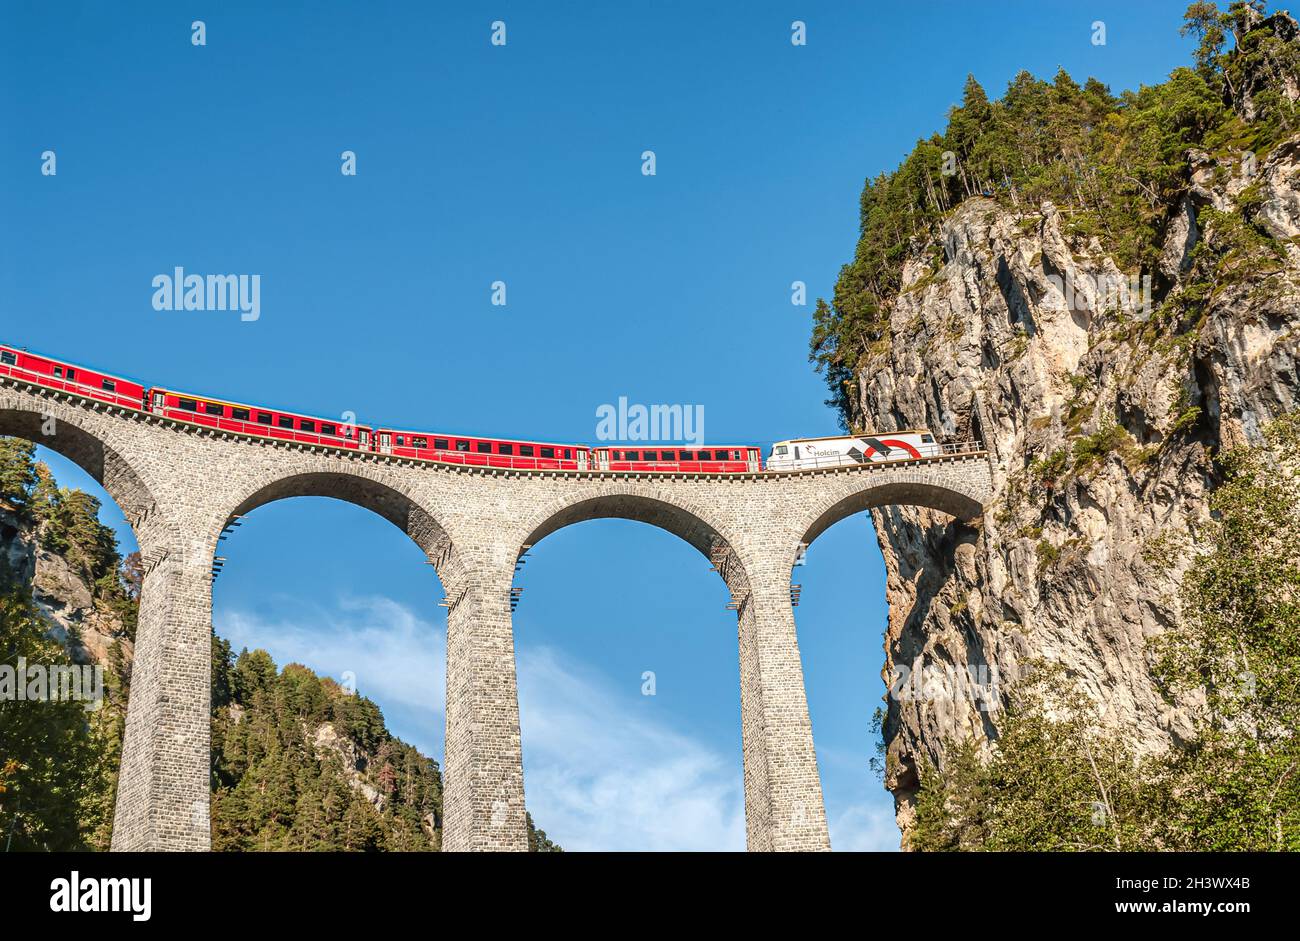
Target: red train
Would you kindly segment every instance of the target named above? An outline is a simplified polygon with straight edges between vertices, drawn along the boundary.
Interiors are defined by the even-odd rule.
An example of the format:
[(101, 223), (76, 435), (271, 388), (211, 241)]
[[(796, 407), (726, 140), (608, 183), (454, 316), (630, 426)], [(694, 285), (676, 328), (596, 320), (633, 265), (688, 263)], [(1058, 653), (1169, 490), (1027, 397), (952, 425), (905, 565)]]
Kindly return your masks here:
[(681, 473), (740, 473), (762, 471), (761, 450), (751, 445), (691, 447), (645, 446), (590, 447), (581, 445), (489, 438), (372, 427), (155, 387), (0, 344), (0, 373), (120, 406), (142, 410), (163, 417), (238, 434), (254, 435), (303, 444), (372, 452), (406, 458), (474, 466), (545, 470), (653, 471)]
[(142, 408), (144, 387), (138, 382), (40, 356), (11, 347), (0, 346), (0, 373), (36, 382), (44, 386), (121, 406)]
[(143, 410), (172, 419), (176, 419), (235, 433), (258, 435), (286, 441), (366, 451), (372, 450), (373, 432), (368, 426), (344, 423), (336, 419), (328, 419), (237, 403), (154, 387), (149, 389)]
[(375, 452), (403, 457), (466, 465), (532, 469), (585, 470), (590, 467), (590, 449), (585, 446), (453, 435), (437, 435), (426, 432), (415, 432), (392, 429), (377, 429)]

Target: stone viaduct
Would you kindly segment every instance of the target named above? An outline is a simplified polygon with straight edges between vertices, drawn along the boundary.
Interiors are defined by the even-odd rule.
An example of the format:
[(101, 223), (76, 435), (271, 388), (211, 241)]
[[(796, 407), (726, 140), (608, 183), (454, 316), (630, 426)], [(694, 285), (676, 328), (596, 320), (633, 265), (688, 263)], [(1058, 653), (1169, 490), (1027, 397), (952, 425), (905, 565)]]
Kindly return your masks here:
[(420, 546), (441, 579), (448, 613), (444, 782), (444, 847), (448, 850), (525, 850), (524, 790), (510, 595), (520, 553), (565, 526), (594, 518), (620, 517), (656, 525), (696, 546), (724, 579), (737, 613), (747, 848), (751, 850), (827, 850), (829, 841), (790, 595), (791, 570), (799, 551), (839, 519), (886, 503), (923, 505), (965, 519), (978, 518), (991, 494), (990, 466), (983, 452), (917, 461), (822, 470), (714, 475), (506, 470), (446, 465), (301, 445), (217, 432), (0, 375), (0, 435), (26, 438), (69, 457), (103, 485), (130, 521), (146, 565), (112, 842), (114, 850), (208, 850), (209, 844), (211, 570), (219, 536), (234, 518), (273, 501), (296, 496), (328, 496), (363, 506), (392, 522)]

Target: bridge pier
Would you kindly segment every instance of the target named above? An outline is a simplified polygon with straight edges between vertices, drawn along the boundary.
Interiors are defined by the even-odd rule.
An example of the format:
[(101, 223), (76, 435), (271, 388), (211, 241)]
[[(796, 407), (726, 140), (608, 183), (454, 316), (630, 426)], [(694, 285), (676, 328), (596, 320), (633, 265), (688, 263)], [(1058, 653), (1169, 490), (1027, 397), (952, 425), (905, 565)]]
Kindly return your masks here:
[(751, 589), (740, 606), (738, 631), (741, 687), (742, 735), (747, 845), (748, 851), (827, 851), (830, 844), (789, 590), (789, 570), (776, 566), (761, 572), (751, 572)]
[(146, 570), (142, 588), (111, 846), (112, 850), (205, 851), (210, 848), (209, 778), (210, 774), (211, 600), (210, 551), (205, 559), (200, 549), (142, 547)]
[(462, 555), (446, 570), (441, 570), (448, 606), (443, 850), (448, 851), (527, 851), (527, 838), (517, 682), (509, 595), (516, 557), (495, 551), (492, 558), (483, 557), (470, 561)]

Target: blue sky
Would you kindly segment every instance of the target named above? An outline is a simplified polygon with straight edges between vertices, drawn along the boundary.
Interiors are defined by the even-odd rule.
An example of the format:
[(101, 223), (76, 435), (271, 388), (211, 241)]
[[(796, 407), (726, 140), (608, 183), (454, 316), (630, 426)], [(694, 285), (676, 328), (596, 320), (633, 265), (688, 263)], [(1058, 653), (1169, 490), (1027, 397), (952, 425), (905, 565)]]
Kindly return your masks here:
[[(835, 432), (823, 384), (807, 364), (808, 311), (853, 253), (863, 178), (895, 167), (917, 138), (938, 130), (970, 71), (997, 97), (1017, 70), (1099, 77), (1115, 90), (1158, 81), (1191, 54), (1176, 32), (1185, 3), (872, 4), (823, 2), (511, 3), (16, 3), (6, 0), (0, 21), (0, 337), (169, 386), (370, 423), (564, 441), (593, 441), (598, 406), (619, 401), (703, 405), (708, 440), (733, 444)], [(744, 846), (735, 618), (708, 563), (675, 537), (639, 524), (606, 520), (559, 531), (533, 551), (516, 620), (526, 791), (536, 821), (570, 849), (739, 849)], [(445, 624), (437, 582), (418, 550), (385, 522), (347, 504), (302, 498), (258, 509), (228, 543), (213, 616), (222, 635), (336, 676), (350, 669), (402, 736), (441, 759)], [(881, 559), (866, 515), (836, 525), (811, 549), (797, 621), (832, 840), (838, 850), (896, 847), (891, 801), (868, 769), (886, 613)], [(151, 279), (179, 265), (191, 272), (261, 275), (261, 319), (245, 324), (235, 313), (155, 312)], [(56, 455), (59, 479), (97, 489)], [(792, 281), (808, 284), (809, 307), (790, 304)], [(790, 23), (806, 21), (808, 46), (791, 46)], [(489, 44), (490, 23), (506, 22), (507, 46)], [(357, 176), (340, 174), (341, 151), (356, 152)], [(205, 21), (207, 46), (191, 46), (191, 22)], [(57, 176), (40, 174), (44, 150), (57, 153)], [(657, 175), (641, 175), (642, 151), (656, 152)], [(491, 305), (492, 282), (506, 282), (507, 306)], [(657, 696), (640, 695), (645, 670), (656, 673)], [(1106, 23), (1106, 45), (1092, 44), (1096, 20)], [(111, 505), (104, 516), (128, 535)]]

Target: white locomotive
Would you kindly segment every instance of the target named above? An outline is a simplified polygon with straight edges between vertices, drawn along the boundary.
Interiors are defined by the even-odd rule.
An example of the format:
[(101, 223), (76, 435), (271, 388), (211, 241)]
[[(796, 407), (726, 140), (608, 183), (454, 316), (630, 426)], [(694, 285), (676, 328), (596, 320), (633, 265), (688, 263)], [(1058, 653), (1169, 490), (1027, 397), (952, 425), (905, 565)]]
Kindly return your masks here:
[(910, 429), (887, 434), (827, 437), (796, 439), (777, 442), (773, 445), (766, 466), (771, 470), (817, 468), (901, 460), (911, 460), (940, 455), (944, 450), (928, 429)]

